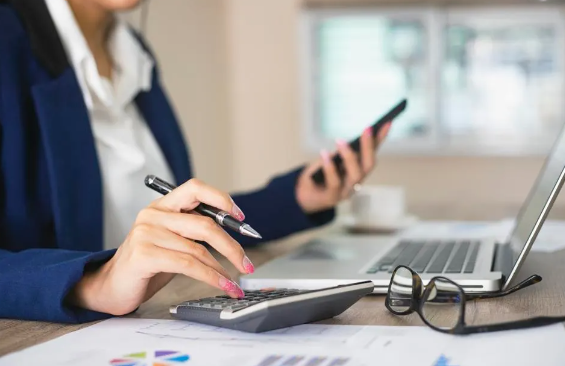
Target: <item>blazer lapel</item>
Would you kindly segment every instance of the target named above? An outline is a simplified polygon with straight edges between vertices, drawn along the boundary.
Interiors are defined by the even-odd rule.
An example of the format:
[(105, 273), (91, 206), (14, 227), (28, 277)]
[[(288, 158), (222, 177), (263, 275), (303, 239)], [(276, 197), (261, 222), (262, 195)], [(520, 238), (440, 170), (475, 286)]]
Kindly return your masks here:
[[(30, 38), (31, 48), (39, 63), (49, 76), (33, 87), (32, 92), (49, 167), (49, 176), (53, 197), (53, 205), (58, 242), (61, 248), (76, 250), (97, 251), (103, 249), (103, 204), (102, 181), (96, 148), (88, 114), (76, 76), (70, 64), (44, 0), (8, 0), (21, 17)], [(156, 71), (154, 70), (151, 90), (139, 94), (136, 99), (137, 106), (161, 148), (179, 185), (192, 177), (186, 145), (172, 109), (159, 82)]]
[(149, 91), (140, 93), (136, 98), (136, 104), (157, 141), (173, 173), (177, 186), (190, 179), (192, 176), (189, 160), (189, 155), (183, 135), (180, 129), (173, 111), (160, 84), (155, 70), (153, 73), (152, 87)]
[[(34, 86), (32, 92), (44, 141), (49, 167), (55, 214), (55, 222), (60, 248), (91, 251), (101, 250), (103, 246), (102, 180), (96, 148), (87, 110), (73, 68), (69, 68), (57, 78)], [(152, 87), (149, 91), (140, 93), (135, 100), (140, 111), (162, 150), (178, 185), (192, 177), (187, 148), (173, 111), (154, 72)]]
[(55, 223), (59, 246), (66, 249), (92, 251), (100, 251), (103, 246), (102, 195), (101, 177), (96, 149), (87, 111), (74, 71), (69, 68), (57, 78), (34, 86), (32, 92), (48, 162), (50, 184), (52, 188)]

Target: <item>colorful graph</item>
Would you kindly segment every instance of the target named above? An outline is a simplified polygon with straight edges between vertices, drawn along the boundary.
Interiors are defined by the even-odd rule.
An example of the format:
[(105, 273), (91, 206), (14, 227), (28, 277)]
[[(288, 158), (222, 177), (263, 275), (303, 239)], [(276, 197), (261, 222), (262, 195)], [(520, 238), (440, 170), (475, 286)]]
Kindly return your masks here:
[(132, 353), (110, 361), (110, 365), (115, 366), (177, 366), (185, 363), (189, 361), (190, 357), (186, 354), (178, 351), (160, 350), (161, 351)]

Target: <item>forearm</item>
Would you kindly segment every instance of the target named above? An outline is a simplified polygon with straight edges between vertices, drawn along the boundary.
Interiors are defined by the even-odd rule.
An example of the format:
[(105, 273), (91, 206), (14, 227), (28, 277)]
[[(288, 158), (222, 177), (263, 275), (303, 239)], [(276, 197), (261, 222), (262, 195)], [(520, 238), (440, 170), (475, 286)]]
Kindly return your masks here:
[[(237, 194), (233, 196), (234, 200), (246, 215), (246, 221), (264, 236), (262, 241), (274, 240), (305, 230), (314, 228), (329, 223), (335, 216), (335, 210), (331, 209), (311, 214), (305, 213), (297, 201), (295, 189), (297, 180), (303, 168), (299, 168), (273, 179), (262, 189), (243, 194)], [(261, 241), (237, 234), (232, 235), (243, 245), (252, 245), (257, 244)]]

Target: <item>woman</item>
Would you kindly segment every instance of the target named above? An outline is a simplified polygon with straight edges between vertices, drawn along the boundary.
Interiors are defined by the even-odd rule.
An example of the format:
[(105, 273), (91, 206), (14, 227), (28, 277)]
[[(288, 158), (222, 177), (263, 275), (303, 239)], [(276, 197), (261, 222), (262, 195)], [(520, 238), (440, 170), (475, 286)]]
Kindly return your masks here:
[[(273, 179), (263, 189), (232, 197), (192, 178), (187, 149), (173, 112), (162, 89), (154, 60), (143, 44), (126, 26), (113, 17), (113, 12), (137, 6), (138, 0), (0, 0), (0, 156), (1, 160), (0, 263), (0, 317), (67, 322), (84, 322), (132, 312), (169, 282), (176, 273), (190, 276), (237, 297), (243, 293), (226, 271), (198, 241), (204, 241), (224, 255), (242, 273), (253, 273), (253, 265), (240, 246), (254, 243), (251, 239), (226, 232), (208, 218), (179, 212), (203, 202), (230, 212), (241, 220), (247, 212), (246, 221), (259, 230), (266, 241), (328, 223), (333, 217), (333, 206), (349, 195), (354, 185), (362, 180), (374, 165), (374, 143), (369, 130), (363, 133), (361, 159), (343, 142), (337, 146), (345, 162), (348, 177), (341, 183), (326, 151), (320, 160)], [(161, 198), (142, 184), (146, 174), (155, 174), (180, 185), (173, 193)], [(320, 166), (324, 168), (327, 184), (323, 189), (314, 185), (309, 176)], [(384, 128), (379, 140), (387, 134)]]

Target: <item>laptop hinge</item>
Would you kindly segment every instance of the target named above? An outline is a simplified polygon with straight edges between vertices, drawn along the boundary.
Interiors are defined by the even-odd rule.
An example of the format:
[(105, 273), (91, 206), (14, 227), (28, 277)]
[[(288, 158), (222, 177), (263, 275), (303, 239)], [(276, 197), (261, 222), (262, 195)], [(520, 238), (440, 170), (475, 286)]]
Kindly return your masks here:
[(492, 269), (492, 271), (499, 272), (503, 274), (502, 280), (505, 281), (505, 277), (511, 272), (513, 264), (513, 257), (511, 248), (510, 243), (495, 243), (495, 251)]

